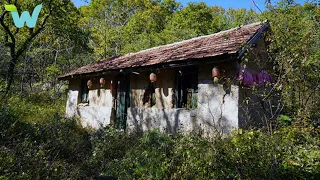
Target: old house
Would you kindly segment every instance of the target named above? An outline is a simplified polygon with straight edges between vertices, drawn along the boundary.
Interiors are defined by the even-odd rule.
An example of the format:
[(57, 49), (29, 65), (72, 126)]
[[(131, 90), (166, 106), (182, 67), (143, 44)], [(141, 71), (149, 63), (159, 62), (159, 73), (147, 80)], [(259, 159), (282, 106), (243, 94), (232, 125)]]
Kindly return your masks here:
[[(253, 83), (251, 76), (245, 80), (248, 71), (252, 74), (262, 72), (266, 67), (265, 59), (266, 51), (263, 32), (267, 30), (269, 26), (268, 22), (259, 22), (209, 35), (149, 49), (116, 57), (106, 59), (81, 67), (61, 76), (59, 80), (69, 80), (68, 99), (66, 105), (66, 117), (79, 117), (83, 125), (98, 128), (112, 123), (118, 128), (125, 129), (130, 132), (145, 131), (157, 128), (162, 132), (170, 133), (180, 131), (188, 132), (198, 130), (208, 134), (216, 130), (226, 133), (230, 132), (233, 128), (238, 128), (247, 125), (247, 120), (245, 116), (248, 112), (243, 112), (240, 107), (242, 102), (249, 93), (250, 89), (241, 87)], [(257, 63), (249, 62), (243, 68), (243, 56), (248, 50), (250, 46), (249, 57), (253, 57)], [(263, 71), (261, 83), (266, 80), (267, 72)], [(260, 107), (254, 107), (258, 112)], [(249, 116), (254, 117), (254, 113)]]

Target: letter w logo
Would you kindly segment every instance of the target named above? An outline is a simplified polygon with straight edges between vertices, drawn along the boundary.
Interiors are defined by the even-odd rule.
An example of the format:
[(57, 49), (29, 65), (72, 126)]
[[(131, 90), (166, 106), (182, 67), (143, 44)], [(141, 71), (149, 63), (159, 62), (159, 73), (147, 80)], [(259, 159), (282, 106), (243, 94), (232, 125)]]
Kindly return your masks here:
[(39, 14), (41, 10), (42, 6), (41, 4), (37, 6), (36, 6), (32, 14), (32, 17), (30, 17), (30, 15), (28, 11), (26, 11), (22, 12), (21, 16), (19, 18), (19, 14), (15, 5), (5, 5), (5, 8), (6, 10), (11, 12), (14, 23), (17, 28), (22, 28), (26, 21), (27, 26), (30, 28), (34, 28), (36, 24), (38, 17)]

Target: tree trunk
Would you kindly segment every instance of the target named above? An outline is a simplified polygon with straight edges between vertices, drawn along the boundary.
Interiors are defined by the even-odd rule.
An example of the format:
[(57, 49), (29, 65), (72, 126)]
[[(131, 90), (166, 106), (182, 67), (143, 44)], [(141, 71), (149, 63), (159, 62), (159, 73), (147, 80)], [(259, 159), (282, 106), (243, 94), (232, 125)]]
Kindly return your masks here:
[(9, 92), (14, 79), (14, 71), (16, 63), (16, 60), (18, 60), (14, 57), (12, 57), (10, 61), (9, 67), (8, 70), (6, 79), (7, 83), (6, 90), (5, 94), (9, 94), (7, 93)]

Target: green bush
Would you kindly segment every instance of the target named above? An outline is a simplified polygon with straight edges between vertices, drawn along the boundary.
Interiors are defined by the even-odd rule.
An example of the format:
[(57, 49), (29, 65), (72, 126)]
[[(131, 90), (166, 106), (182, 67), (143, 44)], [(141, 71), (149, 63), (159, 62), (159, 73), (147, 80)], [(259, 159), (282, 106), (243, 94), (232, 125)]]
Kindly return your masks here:
[[(177, 135), (172, 136), (166, 135), (162, 135), (157, 131), (152, 131), (139, 138), (124, 150), (118, 152), (122, 154), (113, 160), (112, 155), (115, 151), (110, 151), (110, 157), (104, 148), (104, 159), (109, 159), (105, 162), (110, 169), (104, 169), (104, 175), (109, 175), (123, 179), (220, 179), (315, 179), (320, 177), (319, 171), (320, 153), (320, 144), (319, 137), (308, 130), (291, 127), (276, 130), (272, 135), (259, 131), (254, 131), (242, 132), (241, 130), (226, 138), (217, 137), (214, 139), (209, 139), (191, 134), (187, 136)], [(115, 142), (118, 148), (123, 146), (128, 143), (126, 139), (123, 145), (119, 147), (119, 142)], [(99, 153), (96, 148), (94, 153)], [(104, 145), (97, 144), (99, 147)]]
[[(130, 136), (126, 132), (107, 127), (94, 132), (80, 127), (76, 120), (65, 119), (59, 113), (59, 108), (55, 109), (51, 101), (47, 107), (43, 102), (24, 99), (19, 104), (16, 97), (8, 102), (9, 106), (0, 106), (0, 179), (7, 179), (112, 179), (240, 179), (320, 179), (320, 141), (319, 130), (312, 126), (299, 127), (294, 123), (285, 125), (271, 133), (255, 130), (245, 131), (239, 130), (227, 137), (204, 138), (198, 134), (180, 135), (182, 134), (168, 135), (161, 134), (157, 129), (140, 136)], [(42, 121), (39, 114), (35, 116), (36, 120), (32, 122), (32, 115), (38, 105), (45, 115)], [(27, 108), (26, 104), (30, 104), (31, 109)]]
[(89, 171), (92, 175), (104, 177), (104, 176), (113, 177), (117, 175), (118, 164), (123, 158), (127, 152), (127, 150), (133, 147), (135, 143), (135, 137), (131, 137), (127, 135), (124, 131), (118, 130), (108, 126), (103, 129), (101, 129), (96, 132), (92, 133), (90, 137), (92, 146), (92, 151), (90, 160), (88, 162), (88, 167), (90, 167), (91, 172)]
[(14, 114), (20, 121), (34, 123), (43, 123), (48, 121), (53, 120), (52, 116), (64, 116), (65, 110), (65, 101), (66, 103), (65, 97), (60, 97), (54, 100), (49, 93), (33, 93), (25, 97), (21, 97), (17, 95), (8, 98), (7, 102), (2, 102), (2, 105), (7, 105), (2, 108), (10, 108), (11, 114)]
[(0, 169), (1, 179), (35, 179), (56, 178), (58, 179), (76, 176), (81, 176), (80, 167), (84, 164), (83, 160), (90, 157), (90, 144), (88, 132), (79, 126), (75, 120), (65, 120), (59, 116), (48, 117), (49, 121), (46, 120), (46, 123), (35, 123), (20, 121), (16, 114), (16, 112), (7, 107), (6, 108), (2, 107), (0, 112), (0, 130), (1, 134), (0, 139)]

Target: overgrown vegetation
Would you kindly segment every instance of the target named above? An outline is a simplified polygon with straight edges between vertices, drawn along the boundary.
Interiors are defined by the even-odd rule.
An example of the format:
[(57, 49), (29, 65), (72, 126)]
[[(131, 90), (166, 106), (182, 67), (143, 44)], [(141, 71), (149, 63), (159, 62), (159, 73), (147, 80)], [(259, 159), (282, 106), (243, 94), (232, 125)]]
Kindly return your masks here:
[[(97, 179), (101, 178), (140, 179), (320, 179), (320, 137), (319, 133), (320, 117), (320, 33), (319, 29), (320, 15), (319, 5), (314, 1), (297, 6), (293, 1), (282, 0), (279, 4), (270, 6), (267, 10), (259, 14), (251, 10), (239, 9), (226, 9), (219, 7), (210, 7), (203, 3), (192, 3), (184, 7), (173, 0), (156, 1), (142, 0), (91, 1), (90, 5), (76, 9), (71, 1), (42, 0), (44, 12), (52, 11), (42, 30), (31, 40), (26, 39), (38, 30), (16, 30), (8, 13), (1, 13), (0, 21), (4, 23), (0, 29), (0, 93), (8, 91), (8, 84), (13, 84), (7, 95), (0, 94), (0, 179)], [(57, 81), (57, 76), (74, 68), (102, 58), (136, 51), (159, 45), (208, 34), (265, 19), (270, 20), (271, 30), (267, 37), (269, 60), (274, 63), (274, 75), (278, 79), (272, 90), (278, 92), (282, 116), (271, 117), (268, 130), (235, 131), (231, 136), (223, 138), (218, 135), (213, 139), (205, 138), (197, 134), (183, 135), (161, 135), (156, 129), (142, 136), (130, 136), (124, 132), (108, 127), (97, 132), (82, 128), (77, 121), (64, 118), (65, 96), (63, 84)], [(33, 7), (41, 1), (17, 0), (15, 4), (19, 11)], [(22, 49), (17, 56), (12, 56), (11, 48)], [(0, 2), (1, 6), (12, 1), (6, 0)], [(39, 22), (43, 22), (45, 13), (39, 17)], [(22, 43), (28, 41), (24, 47)], [(12, 38), (9, 33), (14, 33)]]
[[(14, 179), (18, 178), (29, 179), (40, 179), (53, 178), (64, 179), (68, 178), (75, 179), (95, 178), (144, 179), (288, 179), (315, 179), (320, 178), (320, 129), (310, 126), (301, 128), (295, 124), (289, 125), (285, 124), (271, 134), (260, 131), (235, 131), (231, 136), (223, 138), (218, 136), (213, 139), (205, 138), (197, 134), (183, 135), (163, 135), (154, 130), (141, 136), (130, 136), (124, 132), (108, 127), (95, 132), (84, 129), (79, 126), (76, 120), (67, 120), (57, 114), (56, 116), (44, 116), (42, 122), (25, 121), (10, 103), (9, 107), (1, 108), (0, 119), (0, 169), (1, 179)], [(23, 111), (23, 114), (33, 114), (33, 111)]]

